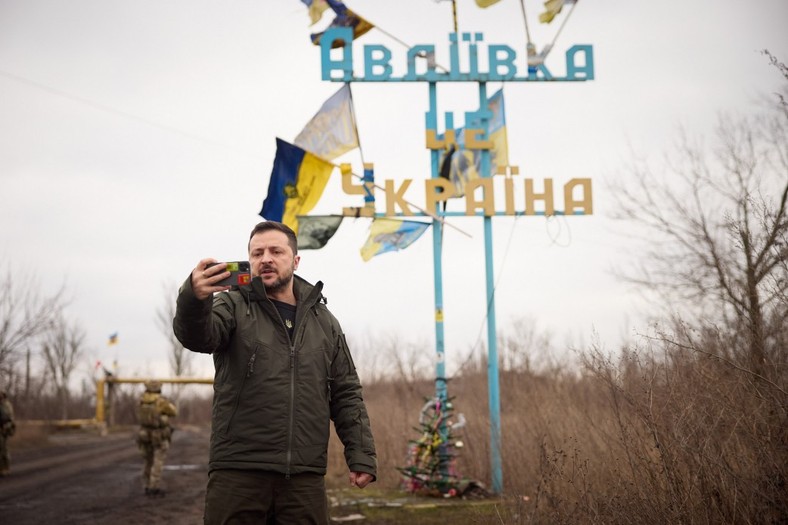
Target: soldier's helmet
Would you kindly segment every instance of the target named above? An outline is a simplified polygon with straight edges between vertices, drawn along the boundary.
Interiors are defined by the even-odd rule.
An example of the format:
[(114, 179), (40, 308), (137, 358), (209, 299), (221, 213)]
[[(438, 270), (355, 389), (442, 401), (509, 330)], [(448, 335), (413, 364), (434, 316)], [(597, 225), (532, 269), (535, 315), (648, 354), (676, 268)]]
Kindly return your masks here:
[(146, 391), (156, 393), (161, 393), (161, 388), (162, 386), (160, 381), (150, 380), (149, 380), (144, 383), (146, 390)]

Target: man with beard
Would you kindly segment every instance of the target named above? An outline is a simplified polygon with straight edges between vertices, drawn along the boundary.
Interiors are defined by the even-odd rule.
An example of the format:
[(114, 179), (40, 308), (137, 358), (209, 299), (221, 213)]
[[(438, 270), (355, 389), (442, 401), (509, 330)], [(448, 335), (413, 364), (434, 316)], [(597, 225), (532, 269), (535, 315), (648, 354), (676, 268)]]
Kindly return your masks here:
[(362, 489), (376, 478), (376, 454), (360, 382), (341, 326), (327, 308), (320, 281), (313, 285), (295, 275), (299, 262), (296, 234), (287, 225), (267, 220), (253, 227), (248, 245), (252, 283), (233, 288), (216, 284), (230, 276), (225, 264), (210, 258), (202, 259), (180, 289), (173, 326), (176, 336), (188, 350), (213, 354), (215, 369), (209, 472), (204, 515), (204, 524), (247, 523), (329, 523), (324, 477), (331, 420), (343, 445), (351, 485)]

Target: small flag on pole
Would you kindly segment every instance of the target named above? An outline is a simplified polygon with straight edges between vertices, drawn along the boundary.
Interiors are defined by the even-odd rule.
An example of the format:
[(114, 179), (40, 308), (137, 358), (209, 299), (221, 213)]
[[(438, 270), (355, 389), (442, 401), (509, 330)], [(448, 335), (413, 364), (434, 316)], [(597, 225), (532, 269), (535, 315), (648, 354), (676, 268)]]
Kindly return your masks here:
[(328, 99), (295, 139), (293, 144), (323, 159), (330, 161), (343, 154), (359, 146), (353, 115), (351, 94), (349, 85), (347, 83)]
[(328, 241), (337, 231), (342, 221), (343, 216), (298, 216), (297, 248), (300, 250), (305, 249), (319, 249), (326, 245)]
[(306, 214), (314, 208), (323, 193), (334, 165), (296, 146), (277, 138), (277, 149), (267, 195), (259, 214), (266, 219), (282, 222), (298, 233), (298, 215)]
[[(481, 150), (475, 149), (469, 149), (465, 147), (465, 127), (455, 130), (458, 148), (450, 148), (441, 161), (441, 175), (455, 185), (453, 197), (461, 197), (465, 195), (465, 187), (467, 183), (486, 175), (481, 173)], [(493, 143), (490, 151), (490, 174), (495, 174), (499, 166), (508, 166), (508, 144), (503, 89), (500, 89), (488, 99), (488, 109), (492, 113), (488, 122), (488, 139)], [(481, 127), (481, 123), (477, 121), (471, 121), (466, 126), (472, 129)]]
[(311, 21), (311, 25), (313, 25), (319, 21), (322, 16), (322, 13), (330, 7), (325, 0), (301, 0), (308, 8)]
[(108, 339), (108, 346), (110, 346), (114, 345), (118, 343), (118, 333), (116, 332), (112, 334), (111, 334)]
[(391, 251), (396, 251), (404, 249), (417, 240), (431, 224), (424, 222), (383, 218), (376, 218), (372, 222), (368, 239), (361, 249), (361, 256), (364, 261), (368, 261), (374, 256)]
[[(346, 7), (342, 1), (338, 0), (325, 0), (336, 14), (336, 16), (329, 26), (329, 28), (340, 27), (350, 27), (353, 31), (353, 38), (356, 39), (372, 29), (374, 25), (362, 17)], [(320, 41), (325, 31), (311, 34), (310, 37), (314, 45), (320, 45)], [(346, 44), (340, 40), (333, 42), (332, 47), (341, 47)]]
[(545, 12), (539, 15), (539, 21), (542, 23), (550, 23), (554, 19), (556, 15), (560, 13), (565, 5), (574, 5), (577, 0), (547, 0), (544, 2)]

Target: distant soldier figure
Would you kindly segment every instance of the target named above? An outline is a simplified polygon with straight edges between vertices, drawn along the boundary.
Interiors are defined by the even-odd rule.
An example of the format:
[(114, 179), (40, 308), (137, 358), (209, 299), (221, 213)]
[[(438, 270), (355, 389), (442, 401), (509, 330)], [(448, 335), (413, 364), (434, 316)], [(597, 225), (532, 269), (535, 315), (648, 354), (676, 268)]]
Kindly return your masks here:
[(13, 406), (7, 396), (5, 391), (0, 391), (0, 477), (4, 477), (10, 474), (10, 458), (7, 446), (7, 441), (15, 432), (15, 427)]
[(157, 381), (145, 381), (146, 389), (140, 400), (137, 412), (140, 428), (137, 439), (138, 446), (144, 459), (143, 478), (145, 496), (164, 496), (164, 492), (159, 486), (164, 463), (169, 446), (173, 429), (169, 419), (177, 415), (177, 410), (174, 404), (168, 399), (161, 395), (161, 383)]

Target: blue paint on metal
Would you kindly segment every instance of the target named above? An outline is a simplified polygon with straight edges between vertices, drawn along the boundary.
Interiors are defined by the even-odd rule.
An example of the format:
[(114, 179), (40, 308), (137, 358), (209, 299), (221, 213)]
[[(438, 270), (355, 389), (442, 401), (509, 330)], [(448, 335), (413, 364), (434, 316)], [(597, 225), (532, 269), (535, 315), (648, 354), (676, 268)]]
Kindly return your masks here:
[[(495, 302), (495, 285), (493, 259), (492, 217), (486, 215), (483, 220), (484, 236), (487, 301), (488, 368), (488, 400), (490, 417), (491, 447), (492, 489), (494, 493), (501, 494), (503, 490), (503, 478), (502, 473), (501, 450), (499, 380)], [(485, 110), (476, 113), (476, 118), (480, 117), (481, 129), (484, 130), (482, 139), (487, 140), (489, 119), (491, 113), (487, 108), (486, 83), (479, 82), (479, 107)], [(490, 155), (489, 150), (485, 149), (481, 151), (481, 176), (486, 177), (492, 177)]]
[[(368, 45), (364, 47), (364, 76), (374, 81), (384, 81), (392, 76), (392, 67), (390, 63), (392, 55), (391, 51), (383, 45)], [(383, 69), (379, 73), (375, 71), (375, 67)]]
[[(435, 315), (436, 350), (436, 395), (441, 402), (446, 402), (447, 394), (445, 367), (445, 349), (443, 313), (442, 276), (442, 249), (443, 227), (440, 221), (433, 219), (433, 251), (434, 273)], [(427, 128), (437, 132), (437, 87), (435, 83), (429, 83), (429, 98), (430, 110), (427, 115)], [(439, 177), (440, 152), (436, 150), (431, 150), (431, 176), (435, 178)]]
[(375, 200), (374, 195), (370, 189), (370, 188), (374, 182), (374, 168), (365, 166), (363, 171), (363, 175), (362, 179), (365, 184), (364, 187), (365, 194), (364, 195), (364, 200), (365, 204), (370, 204), (374, 205)]
[[(322, 80), (337, 82), (429, 82), (429, 111), (426, 115), (426, 129), (437, 139), (437, 82), (477, 82), (479, 91), (479, 110), (465, 113), (466, 122), (481, 121), (482, 136), (477, 139), (486, 139), (490, 112), (487, 108), (486, 81), (510, 82), (585, 81), (594, 79), (593, 47), (589, 45), (574, 45), (565, 53), (566, 77), (556, 77), (542, 64), (526, 67), (524, 76), (518, 76), (518, 52), (505, 44), (487, 44), (487, 72), (480, 71), (479, 48), (485, 41), (482, 33), (450, 33), (449, 38), (450, 66), (447, 70), (435, 62), (435, 44), (421, 44), (410, 47), (405, 57), (406, 74), (396, 77), (392, 63), (395, 58), (391, 51), (381, 44), (365, 45), (363, 49), (363, 77), (355, 77), (353, 59), (353, 32), (351, 28), (328, 28), (320, 39)], [(495, 309), (495, 284), (493, 264), (492, 217), (511, 214), (496, 212), (490, 216), (476, 211), (470, 216), (483, 216), (484, 225), (487, 302), (488, 368), (488, 396), (491, 431), (492, 490), (499, 495), (503, 490), (499, 380)], [(442, 403), (447, 402), (442, 282), (442, 251), (443, 223), (433, 217), (433, 244), (436, 354), (436, 397)], [(431, 149), (431, 178), (440, 177), (440, 149)], [(481, 173), (483, 177), (492, 177), (489, 150), (483, 149), (481, 155)], [(445, 113), (445, 130), (454, 130), (453, 113)], [(449, 212), (437, 211), (439, 216), (468, 216), (467, 213)], [(582, 211), (573, 210), (569, 213), (554, 211), (552, 215), (584, 215)], [(426, 60), (425, 70), (420, 72), (418, 60)], [(332, 50), (336, 41), (341, 41), (342, 47)], [(545, 215), (545, 212), (535, 211), (530, 215)], [(466, 72), (461, 69), (462, 63), (468, 63)], [(443, 436), (448, 432), (444, 425), (441, 430)], [(514, 212), (516, 216), (526, 215), (526, 212)], [(527, 57), (522, 57), (521, 63), (527, 64)], [(366, 168), (363, 179), (368, 180)], [(386, 216), (375, 212), (375, 217)]]
[[(518, 75), (518, 63), (527, 63), (527, 56), (518, 57), (517, 50), (505, 44), (486, 44), (487, 52), (486, 56), (487, 72), (481, 69), (480, 48), (484, 43), (483, 33), (449, 33), (449, 70), (435, 63), (435, 44), (421, 44), (411, 47), (404, 56), (397, 57), (386, 46), (375, 44), (363, 45), (363, 76), (357, 76), (354, 70), (353, 33), (350, 28), (329, 28), (320, 39), (322, 79), (337, 82), (487, 82), (491, 81), (510, 82), (583, 81), (594, 79), (593, 47), (589, 45), (575, 45), (565, 52), (566, 75), (562, 77), (556, 76), (543, 64), (521, 68), (523, 75)], [(406, 73), (399, 76), (394, 75), (394, 66), (398, 63), (406, 68)], [(425, 60), (426, 71), (420, 72), (417, 60)], [(343, 42), (344, 46), (331, 50), (335, 42)], [(467, 62), (467, 69), (463, 70), (462, 64)]]
[[(433, 262), (434, 266), (435, 322), (436, 348), (436, 397), (442, 407), (448, 400), (445, 364), (445, 347), (443, 311), (442, 276), (442, 252), (443, 224), (433, 217)], [(434, 130), (437, 134), (437, 87), (435, 83), (429, 83), (429, 96), (430, 110), (427, 115), (427, 129)], [(440, 151), (431, 149), (431, 178), (439, 177)], [(445, 420), (440, 423), (438, 430), (444, 443), (448, 439), (449, 431)], [(441, 465), (441, 476), (445, 479), (449, 479), (448, 463), (444, 461)]]

